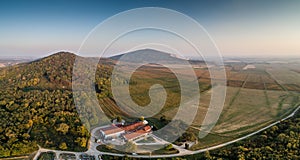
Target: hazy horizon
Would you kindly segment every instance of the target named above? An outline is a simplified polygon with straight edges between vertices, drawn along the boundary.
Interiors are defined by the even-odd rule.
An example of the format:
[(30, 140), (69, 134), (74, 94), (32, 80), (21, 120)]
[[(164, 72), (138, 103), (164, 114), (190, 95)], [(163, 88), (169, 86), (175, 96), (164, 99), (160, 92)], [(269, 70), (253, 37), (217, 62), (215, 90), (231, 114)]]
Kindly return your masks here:
[[(260, 59), (264, 60), (267, 59), (271, 60), (272, 59), (276, 60), (281, 59), (294, 59), (292, 58), (300, 59), (300, 54), (298, 55), (273, 55), (271, 56), (266, 54), (256, 55), (246, 55), (230, 54), (228, 55), (222, 55), (223, 60), (245, 59)], [(21, 59), (31, 59), (33, 60), (42, 58), (50, 56), (57, 53), (64, 52), (72, 53), (78, 56), (82, 56), (73, 51), (65, 50), (58, 50), (52, 52), (40, 54), (41, 55), (5, 55), (0, 53), (0, 60)], [(102, 57), (107, 58), (123, 54), (129, 53), (130, 52), (125, 52), (123, 53), (113, 53), (108, 56), (104, 56)], [(198, 60), (200, 57), (187, 56), (183, 58), (187, 58), (191, 60)], [(84, 57), (97, 58), (101, 57), (96, 55), (94, 56), (83, 56)], [(162, 52), (168, 53), (170, 52), (168, 52), (161, 50), (157, 49), (153, 49)], [(147, 49), (151, 49), (153, 48), (144, 48)], [(176, 55), (173, 53), (171, 53), (169, 54), (173, 54)], [(133, 50), (136, 51), (138, 50)]]
[(65, 50), (76, 53), (87, 34), (97, 25), (106, 19), (120, 12), (140, 7), (160, 7), (172, 9), (187, 15), (194, 19), (204, 27), (215, 42), (223, 57), (298, 57), (300, 54), (300, 34), (299, 30), (300, 26), (300, 21), (297, 20), (300, 15), (300, 1), (281, 1), (277, 0), (273, 1), (269, 0), (263, 1), (228, 1), (224, 2), (216, 1), (200, 1), (194, 2), (168, 1), (131, 1), (128, 3), (116, 1), (109, 2), (89, 1), (53, 1), (46, 3), (38, 1), (18, 1), (18, 3), (11, 1), (0, 1), (0, 18), (2, 22), (0, 33), (0, 56), (18, 56), (43, 57), (61, 50)]

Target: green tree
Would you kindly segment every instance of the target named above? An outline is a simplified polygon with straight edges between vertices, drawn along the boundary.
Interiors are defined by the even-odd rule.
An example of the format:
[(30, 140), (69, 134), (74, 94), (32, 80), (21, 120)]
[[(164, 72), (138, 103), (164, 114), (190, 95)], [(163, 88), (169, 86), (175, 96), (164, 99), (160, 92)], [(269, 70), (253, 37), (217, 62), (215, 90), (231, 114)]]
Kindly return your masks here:
[(57, 129), (56, 130), (64, 134), (66, 134), (69, 130), (69, 126), (65, 123), (61, 123)]
[(144, 117), (142, 115), (139, 119), (140, 121), (144, 121)]
[(60, 144), (59, 148), (63, 150), (66, 150), (68, 148), (66, 143), (64, 142)]
[(117, 116), (116, 120), (117, 118), (117, 122), (122, 122), (122, 117), (121, 116)]
[(167, 150), (171, 150), (173, 147), (173, 145), (171, 144), (169, 144), (165, 146), (166, 151)]

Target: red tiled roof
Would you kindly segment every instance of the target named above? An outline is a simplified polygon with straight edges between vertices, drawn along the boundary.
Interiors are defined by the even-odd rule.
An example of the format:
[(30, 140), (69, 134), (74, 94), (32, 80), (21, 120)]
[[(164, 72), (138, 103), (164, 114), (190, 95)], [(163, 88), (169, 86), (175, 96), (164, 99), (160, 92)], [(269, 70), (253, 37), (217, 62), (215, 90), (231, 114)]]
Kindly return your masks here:
[(110, 126), (105, 128), (99, 129), (102, 131), (107, 135), (117, 133), (122, 131), (124, 130), (120, 128), (113, 125)]
[(151, 127), (150, 126), (146, 126), (142, 129), (144, 129), (144, 131), (149, 132), (151, 131)]
[(124, 126), (122, 129), (126, 131), (134, 130), (135, 129), (140, 126), (143, 126), (145, 124), (142, 122), (138, 122), (127, 126)]
[(124, 131), (131, 131), (137, 129), (140, 127), (144, 126), (143, 128), (136, 131), (135, 132), (124, 135), (125, 138), (129, 140), (137, 137), (141, 135), (151, 131), (151, 127), (147, 125), (145, 127), (143, 122), (138, 122), (127, 126), (122, 127), (118, 127), (114, 125), (111, 125), (107, 127), (100, 129), (100, 131), (104, 132), (105, 135), (108, 135)]
[(145, 134), (151, 131), (151, 127), (150, 126), (146, 126), (144, 127), (142, 127), (144, 128), (136, 131), (137, 132), (128, 133), (130, 134), (125, 134), (124, 137), (125, 138), (128, 140), (130, 140), (136, 138)]
[(134, 133), (126, 134), (124, 135), (124, 139), (125, 138), (128, 140), (130, 140), (138, 137), (143, 135), (147, 133), (148, 132), (132, 132)]

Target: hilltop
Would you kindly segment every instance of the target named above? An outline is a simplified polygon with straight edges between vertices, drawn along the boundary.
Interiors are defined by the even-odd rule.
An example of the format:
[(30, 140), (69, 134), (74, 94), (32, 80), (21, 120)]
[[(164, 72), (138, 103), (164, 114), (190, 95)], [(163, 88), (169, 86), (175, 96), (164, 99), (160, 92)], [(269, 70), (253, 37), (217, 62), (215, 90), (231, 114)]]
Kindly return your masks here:
[[(120, 60), (120, 59), (131, 62), (141, 62), (145, 60), (155, 60), (163, 62), (164, 61), (176, 62), (179, 63), (180, 61), (184, 61), (186, 59), (182, 59), (173, 54), (160, 51), (152, 49), (140, 49), (142, 50), (138, 50), (121, 54), (114, 56), (109, 57), (110, 59), (115, 60)], [(131, 59), (125, 59), (124, 57), (125, 55), (131, 57)]]
[(72, 68), (76, 55), (72, 53), (64, 52), (60, 52), (50, 56), (33, 61), (32, 62), (24, 63), (9, 67), (1, 69), (0, 78), (1, 76), (1, 83), (5, 84), (7, 88), (13, 87), (17, 87), (21, 89), (31, 88), (38, 87), (45, 89), (66, 88), (71, 89), (71, 84)]

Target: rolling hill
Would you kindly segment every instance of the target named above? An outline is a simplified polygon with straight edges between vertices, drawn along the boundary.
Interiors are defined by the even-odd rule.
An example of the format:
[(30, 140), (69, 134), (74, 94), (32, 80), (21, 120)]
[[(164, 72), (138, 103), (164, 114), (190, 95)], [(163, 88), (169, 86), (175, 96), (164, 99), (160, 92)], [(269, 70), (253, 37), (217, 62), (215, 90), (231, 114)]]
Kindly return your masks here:
[[(37, 143), (43, 147), (70, 150), (81, 151), (86, 149), (87, 141), (89, 137), (89, 133), (81, 123), (75, 108), (71, 89), (73, 64), (76, 56), (75, 54), (64, 52), (60, 52), (50, 56), (33, 61), (28, 63), (24, 63), (0, 69), (0, 121), (0, 157), (14, 156), (29, 153), (37, 149)], [(105, 96), (101, 101), (114, 107), (113, 100)], [(99, 65), (104, 73), (108, 72), (103, 67)], [(91, 58), (87, 58), (86, 61), (94, 60)], [(117, 114), (121, 112), (116, 112), (112, 114)]]

